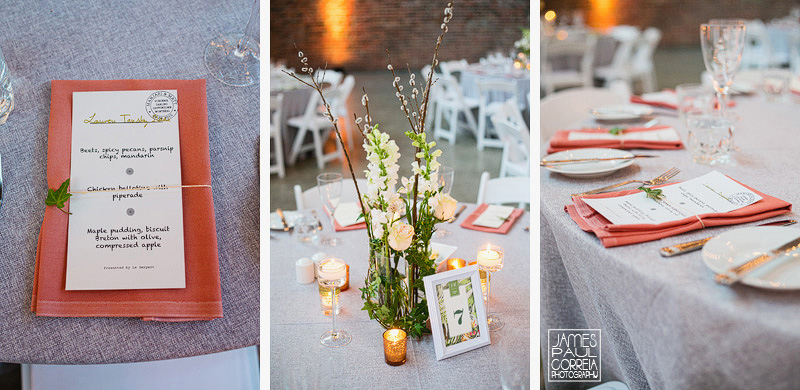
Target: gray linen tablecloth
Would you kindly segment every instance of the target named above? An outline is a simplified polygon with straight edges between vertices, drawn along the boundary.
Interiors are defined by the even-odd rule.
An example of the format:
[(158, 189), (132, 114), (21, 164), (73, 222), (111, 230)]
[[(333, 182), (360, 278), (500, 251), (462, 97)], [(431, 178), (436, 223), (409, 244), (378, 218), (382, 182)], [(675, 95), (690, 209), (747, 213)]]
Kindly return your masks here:
[[(736, 143), (743, 150), (734, 154), (737, 165), (712, 168), (692, 163), (689, 150), (646, 151), (662, 157), (640, 161), (608, 177), (584, 180), (569, 178), (543, 170), (541, 180), (541, 343), (547, 376), (547, 330), (561, 328), (602, 329), (602, 381), (621, 380), (633, 389), (795, 389), (800, 383), (800, 296), (799, 291), (772, 291), (739, 285), (728, 288), (712, 281), (713, 273), (703, 264), (701, 251), (665, 259), (658, 254), (658, 248), (756, 224), (711, 228), (646, 243), (605, 249), (594, 235), (580, 230), (564, 210), (570, 194), (630, 179), (650, 179), (676, 165), (683, 171), (672, 180), (681, 181), (696, 177), (715, 169), (760, 191), (798, 205), (797, 178), (800, 167), (795, 148), (798, 128), (796, 102), (766, 103), (761, 97), (737, 98), (735, 111), (743, 117), (736, 130)], [(675, 117), (661, 116), (661, 123), (675, 125), (685, 143), (688, 134)], [(547, 383), (547, 389), (590, 387), (590, 383)], [(770, 219), (798, 218), (797, 211)]]
[[(367, 235), (365, 230), (335, 233), (345, 241), (343, 246), (329, 247), (304, 245), (282, 231), (272, 233), (277, 238), (271, 239), (270, 292), (270, 383), (273, 388), (337, 388), (360, 389), (372, 388), (411, 389), (500, 389), (501, 379), (516, 375), (529, 376), (530, 314), (530, 262), (529, 233), (523, 229), (529, 224), (529, 212), (520, 217), (507, 235), (494, 234), (465, 229), (458, 226), (476, 206), (470, 204), (457, 222), (437, 225), (454, 233), (450, 237), (432, 241), (459, 247), (451, 257), (460, 257), (471, 261), (475, 259), (478, 246), (489, 242), (505, 249), (504, 268), (492, 276), (490, 311), (498, 313), (505, 322), (505, 328), (491, 333), (491, 345), (440, 361), (436, 360), (432, 336), (409, 342), (406, 364), (395, 368), (384, 363), (382, 340), (383, 328), (364, 311), (359, 288), (363, 287), (368, 265)], [(339, 348), (323, 347), (319, 341), (320, 336), (331, 328), (331, 318), (321, 313), (317, 283), (299, 285), (295, 278), (295, 261), (302, 257), (309, 257), (318, 251), (344, 259), (350, 266), (350, 289), (342, 293), (340, 300), (341, 312), (337, 317), (338, 327), (349, 332), (354, 340), (349, 345)], [(331, 234), (331, 224), (326, 218), (323, 233)]]
[[(259, 181), (258, 177), (259, 107), (259, 85), (243, 88), (225, 86), (209, 75), (203, 63), (204, 46), (219, 33), (244, 30), (252, 2), (243, 0), (229, 2), (136, 0), (76, 2), (47, 1), (39, 2), (14, 1), (5, 3), (0, 21), (0, 43), (12, 76), (16, 105), (6, 125), (0, 126), (0, 153), (2, 157), (4, 199), (0, 215), (0, 321), (0, 361), (62, 364), (126, 362), (167, 359), (215, 352), (259, 344)], [(208, 111), (212, 181), (217, 230), (224, 318), (206, 322), (170, 323), (147, 322), (134, 318), (58, 318), (36, 317), (30, 310), (37, 239), (44, 212), (47, 187), (45, 178), (51, 79), (146, 79), (207, 79)]]

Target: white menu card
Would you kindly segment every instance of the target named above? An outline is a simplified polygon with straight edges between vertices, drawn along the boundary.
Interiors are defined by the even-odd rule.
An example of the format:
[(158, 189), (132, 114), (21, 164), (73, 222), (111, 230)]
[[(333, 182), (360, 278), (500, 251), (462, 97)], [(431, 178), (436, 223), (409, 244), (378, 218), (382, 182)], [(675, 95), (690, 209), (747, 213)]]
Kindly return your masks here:
[(99, 290), (185, 288), (183, 220), (177, 90), (73, 92), (70, 190), (68, 240), (66, 290)]
[(663, 200), (649, 199), (644, 191), (624, 196), (607, 198), (583, 198), (585, 202), (612, 223), (617, 225), (638, 224), (656, 224), (680, 220), (691, 216), (714, 213), (724, 213), (744, 207), (757, 202), (762, 197), (726, 176), (716, 171), (696, 178), (672, 185), (661, 187)]

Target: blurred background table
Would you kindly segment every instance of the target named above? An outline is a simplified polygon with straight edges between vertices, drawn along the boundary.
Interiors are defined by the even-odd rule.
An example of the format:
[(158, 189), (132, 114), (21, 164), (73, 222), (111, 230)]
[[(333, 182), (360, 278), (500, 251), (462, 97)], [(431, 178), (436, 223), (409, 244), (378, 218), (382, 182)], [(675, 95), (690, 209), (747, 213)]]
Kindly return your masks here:
[[(259, 85), (242, 88), (226, 86), (210, 76), (203, 62), (203, 52), (208, 42), (222, 32), (243, 31), (253, 2), (245, 0), (222, 2), (202, 0), (196, 2), (136, 0), (132, 1), (48, 2), (6, 2), (0, 27), (0, 44), (11, 72), (16, 105), (6, 124), (0, 127), (0, 150), (3, 160), (3, 206), (0, 210), (0, 287), (4, 296), (0, 303), (0, 361), (31, 363), (108, 363), (157, 360), (199, 355), (259, 344)], [(36, 317), (30, 310), (37, 239), (45, 208), (47, 140), (50, 106), (50, 81), (54, 79), (202, 79), (207, 79), (208, 113), (211, 163), (224, 318), (206, 322), (167, 323), (145, 322), (137, 318), (60, 318)]]

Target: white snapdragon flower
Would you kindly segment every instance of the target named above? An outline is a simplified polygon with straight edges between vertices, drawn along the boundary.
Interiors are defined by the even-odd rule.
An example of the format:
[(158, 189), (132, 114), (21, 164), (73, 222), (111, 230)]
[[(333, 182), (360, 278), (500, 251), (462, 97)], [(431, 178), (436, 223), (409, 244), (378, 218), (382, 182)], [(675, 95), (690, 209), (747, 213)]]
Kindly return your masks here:
[(385, 227), (388, 221), (386, 213), (380, 210), (376, 209), (372, 209), (370, 212), (370, 218), (373, 236), (377, 238), (379, 237), (383, 237)]

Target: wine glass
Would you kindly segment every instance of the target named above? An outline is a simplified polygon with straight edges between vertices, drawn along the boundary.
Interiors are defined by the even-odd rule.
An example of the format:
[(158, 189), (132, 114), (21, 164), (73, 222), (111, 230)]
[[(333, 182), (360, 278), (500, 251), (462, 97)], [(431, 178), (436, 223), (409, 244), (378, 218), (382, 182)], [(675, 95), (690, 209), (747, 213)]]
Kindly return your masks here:
[[(343, 176), (339, 173), (323, 173), (317, 176), (317, 186), (322, 202), (324, 206), (335, 220), (335, 211), (339, 204), (342, 192), (342, 182)], [(336, 237), (327, 237), (322, 239), (322, 244), (330, 246), (334, 246), (342, 244), (342, 240)]]
[[(441, 166), (438, 171), (438, 185), (441, 189), (441, 193), (444, 194), (449, 195), (452, 189), (454, 177), (454, 171), (452, 167), (445, 166)], [(448, 237), (453, 233), (445, 229), (437, 229), (435, 236), (437, 238), (444, 238)]]
[[(490, 331), (496, 331), (502, 329), (504, 324), (497, 314), (489, 313), (491, 274), (500, 270), (503, 268), (504, 254), (503, 248), (488, 244), (479, 248), (477, 256), (477, 261), (479, 268), (485, 276), (485, 295), (487, 318), (488, 327)], [(481, 275), (483, 280), (483, 275)]]
[(233, 86), (250, 86), (259, 80), (260, 46), (255, 39), (255, 27), (259, 17), (259, 0), (254, 0), (250, 15), (244, 33), (232, 33), (222, 34), (210, 41), (204, 52), (204, 59), (206, 67), (213, 76), (225, 84)]
[(344, 260), (336, 258), (329, 258), (320, 261), (317, 269), (318, 275), (318, 283), (321, 288), (330, 288), (332, 296), (332, 330), (323, 334), (320, 339), (321, 344), (330, 347), (340, 347), (349, 344), (352, 339), (351, 335), (347, 332), (336, 328), (336, 314), (338, 302), (338, 294), (341, 287), (345, 284), (346, 278), (346, 264)]
[[(727, 114), (729, 89), (733, 81), (734, 76), (740, 65), (745, 42), (746, 27), (743, 20), (735, 19), (717, 19), (700, 26), (701, 45), (705, 67), (712, 77), (712, 83), (718, 98), (718, 108), (722, 117)], [(733, 138), (731, 138), (731, 149), (738, 150), (733, 144)]]

